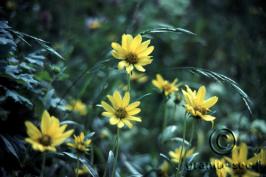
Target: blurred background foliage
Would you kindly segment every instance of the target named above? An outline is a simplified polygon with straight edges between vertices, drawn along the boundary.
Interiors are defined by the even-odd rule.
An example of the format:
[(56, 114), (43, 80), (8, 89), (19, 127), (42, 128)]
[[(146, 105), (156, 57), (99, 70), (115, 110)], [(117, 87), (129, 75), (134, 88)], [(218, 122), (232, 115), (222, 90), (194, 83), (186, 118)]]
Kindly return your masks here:
[[(194, 0), (135, 0), (125, 1), (121, 0), (81, 1), (66, 0), (62, 1), (18, 0), (2, 0), (0, 4), (0, 18), (9, 22), (1, 24), (1, 39), (6, 38), (10, 39), (9, 43), (1, 42), (1, 75), (0, 82), (1, 100), (1, 144), (6, 147), (11, 145), (6, 143), (9, 135), (12, 147), (12, 138), (20, 138), (25, 136), (23, 124), (26, 119), (37, 120), (43, 109), (49, 109), (63, 120), (72, 120), (81, 124), (77, 130), (88, 130), (96, 132), (94, 139), (94, 158), (95, 166), (101, 176), (112, 141), (112, 128), (108, 128), (106, 120), (100, 119), (101, 108), (97, 107), (101, 100), (115, 89), (123, 90), (127, 79), (124, 73), (116, 69), (116, 61), (110, 56), (111, 42), (120, 40), (123, 33), (137, 34), (146, 30), (161, 27), (179, 27), (191, 31), (197, 35), (191, 35), (186, 33), (166, 32), (148, 34), (144, 36), (152, 39), (152, 43), (155, 47), (153, 54), (154, 62), (147, 67), (148, 80), (145, 84), (132, 82), (134, 100), (142, 96), (142, 111), (143, 123), (129, 131), (125, 131), (121, 141), (125, 141), (122, 150), (121, 176), (132, 173), (133, 168), (143, 174), (148, 173), (150, 169), (158, 168), (163, 159), (159, 157), (159, 153), (167, 154), (174, 145), (166, 145), (161, 136), (181, 136), (182, 128), (182, 118), (184, 113), (181, 105), (176, 106), (172, 100), (168, 101), (167, 108), (163, 107), (163, 97), (155, 91), (150, 81), (155, 78), (155, 73), (160, 73), (170, 80), (177, 78), (184, 84), (197, 88), (202, 84), (206, 85), (210, 95), (218, 95), (220, 104), (216, 108), (217, 121), (216, 126), (226, 126), (235, 130), (242, 139), (252, 145), (265, 145), (265, 125), (265, 105), (266, 92), (265, 75), (266, 57), (265, 53), (266, 41), (266, 30), (265, 26), (266, 16), (265, 8), (261, 0), (250, 1), (246, 0), (225, 1), (211, 0), (198, 1)], [(179, 67), (191, 66), (208, 69), (228, 76), (237, 82), (242, 89), (248, 94), (252, 102), (252, 118), (238, 93), (228, 85), (224, 85), (210, 78), (197, 75)], [(202, 123), (198, 129), (198, 147), (203, 147), (201, 158), (207, 162), (210, 155), (204, 156), (210, 152), (205, 131), (211, 129), (210, 125)], [(72, 99), (80, 99), (87, 105), (88, 115), (82, 116), (64, 110), (64, 104), (68, 104)], [(174, 125), (177, 129), (170, 135), (164, 135), (161, 129), (162, 118), (165, 108), (170, 119), (168, 125)], [(16, 154), (26, 151), (23, 142), (17, 145), (14, 141), (14, 149), (9, 152), (11, 161), (16, 161), (12, 155), (17, 159), (28, 159), (22, 154)], [(11, 167), (11, 171), (27, 167), (27, 163), (20, 162)], [(35, 173), (37, 169), (29, 169), (29, 173)], [(61, 171), (57, 165), (54, 170)], [(177, 103), (181, 100), (172, 99)], [(66, 165), (61, 162), (59, 166)], [(25, 36), (24, 33), (32, 36)]]

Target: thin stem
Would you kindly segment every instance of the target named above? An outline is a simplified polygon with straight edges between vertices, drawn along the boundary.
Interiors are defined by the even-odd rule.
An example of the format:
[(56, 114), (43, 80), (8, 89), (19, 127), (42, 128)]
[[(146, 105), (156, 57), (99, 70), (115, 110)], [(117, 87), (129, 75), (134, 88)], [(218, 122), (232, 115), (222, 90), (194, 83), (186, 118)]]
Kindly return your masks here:
[(80, 159), (79, 161), (80, 157), (79, 152), (77, 156), (77, 161), (75, 173), (76, 177), (80, 176), (78, 175), (78, 171), (80, 167)]
[(115, 173), (116, 166), (118, 158), (119, 146), (119, 133), (120, 129), (118, 128), (117, 127), (117, 132), (115, 144), (115, 159), (114, 160), (112, 173), (111, 177), (114, 177)]
[(42, 160), (42, 164), (41, 169), (40, 177), (44, 177), (44, 172), (46, 160), (46, 152), (43, 152)]
[(162, 132), (164, 130), (167, 125), (168, 121), (167, 107), (167, 98), (165, 98), (164, 101), (164, 114), (163, 123)]
[(131, 74), (127, 74), (128, 76), (128, 91), (130, 94), (131, 86), (131, 77), (130, 79)]
[(179, 172), (181, 170), (182, 162), (183, 158), (182, 155), (185, 143), (186, 133), (187, 119), (188, 119), (186, 115), (186, 112), (185, 114), (184, 126), (183, 135), (182, 144), (179, 160), (179, 167), (178, 165)]

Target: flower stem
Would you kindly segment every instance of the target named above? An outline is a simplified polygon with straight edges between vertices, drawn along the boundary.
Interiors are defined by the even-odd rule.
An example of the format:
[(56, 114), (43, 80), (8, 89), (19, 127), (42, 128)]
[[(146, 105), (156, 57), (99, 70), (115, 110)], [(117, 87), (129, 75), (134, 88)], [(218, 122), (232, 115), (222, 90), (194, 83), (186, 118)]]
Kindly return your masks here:
[(46, 158), (46, 152), (43, 152), (42, 156), (43, 154), (42, 159), (42, 163), (41, 170), (40, 177), (44, 177), (44, 173)]
[(131, 87), (131, 83), (130, 74), (126, 74), (128, 75), (128, 91), (130, 94)]
[(117, 132), (115, 144), (115, 159), (114, 160), (112, 173), (111, 177), (114, 177), (115, 173), (116, 166), (118, 158), (119, 146), (119, 133), (120, 129), (118, 128), (117, 127)]
[(167, 100), (165, 97), (164, 102), (164, 112), (163, 123), (162, 132), (164, 130), (167, 125), (168, 121), (167, 108)]
[(79, 176), (78, 171), (80, 167), (80, 156), (78, 152), (77, 158), (77, 162), (76, 166), (75, 175), (77, 177)]
[(184, 126), (183, 129), (184, 127), (183, 134), (182, 145), (179, 159), (179, 163), (178, 170), (181, 171), (182, 163), (184, 157), (182, 157), (184, 147), (185, 143), (186, 133), (187, 119), (188, 119), (186, 115), (186, 112), (185, 114)]

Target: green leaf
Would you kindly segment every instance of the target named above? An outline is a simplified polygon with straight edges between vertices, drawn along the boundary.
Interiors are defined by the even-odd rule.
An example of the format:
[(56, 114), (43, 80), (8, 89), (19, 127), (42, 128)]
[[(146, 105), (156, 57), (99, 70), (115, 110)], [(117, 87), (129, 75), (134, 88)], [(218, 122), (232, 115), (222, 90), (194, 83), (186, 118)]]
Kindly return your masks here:
[(172, 138), (176, 136), (178, 128), (177, 126), (174, 125), (166, 127), (160, 135), (159, 138), (162, 143), (164, 143)]
[(108, 171), (109, 176), (111, 176), (114, 162), (114, 155), (112, 151), (110, 150), (108, 154), (107, 164), (106, 169), (107, 167)]
[(140, 33), (142, 35), (150, 34), (155, 33), (165, 33), (170, 32), (179, 33), (183, 33), (192, 35), (196, 35), (196, 34), (188, 30), (181, 28), (164, 27), (158, 27), (160, 28), (155, 28), (146, 30)]
[(79, 160), (82, 164), (88, 168), (88, 170), (92, 177), (99, 177), (99, 176), (96, 170), (95, 170), (87, 159), (79, 157), (76, 155), (72, 153), (66, 152), (61, 153), (75, 160)]
[(0, 136), (4, 143), (6, 147), (7, 151), (8, 152), (9, 152), (15, 157), (19, 160), (19, 157), (16, 151), (14, 146), (12, 144), (5, 136), (1, 135)]

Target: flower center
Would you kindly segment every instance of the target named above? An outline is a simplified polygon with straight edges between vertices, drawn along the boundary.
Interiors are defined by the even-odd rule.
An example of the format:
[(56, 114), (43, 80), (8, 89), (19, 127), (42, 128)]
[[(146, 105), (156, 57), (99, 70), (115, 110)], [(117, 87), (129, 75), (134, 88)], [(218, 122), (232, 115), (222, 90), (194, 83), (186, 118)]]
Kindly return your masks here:
[(163, 85), (163, 89), (166, 91), (170, 91), (171, 89), (171, 85), (167, 83), (168, 84)]
[(127, 113), (125, 109), (123, 108), (118, 108), (115, 113), (116, 117), (120, 119), (122, 119), (126, 117), (127, 115)]
[(194, 110), (199, 112), (204, 115), (206, 114), (208, 110), (207, 109), (200, 106), (196, 106), (194, 109)]
[(243, 176), (246, 172), (246, 167), (241, 165), (239, 162), (238, 164), (234, 164), (233, 167), (233, 173), (237, 176)]
[(51, 137), (47, 135), (43, 135), (43, 136), (39, 138), (39, 143), (45, 146), (47, 146), (51, 145), (52, 141)]
[(128, 63), (132, 64), (136, 64), (138, 60), (137, 55), (133, 54), (134, 53), (129, 53), (126, 57), (126, 59), (125, 59)]

